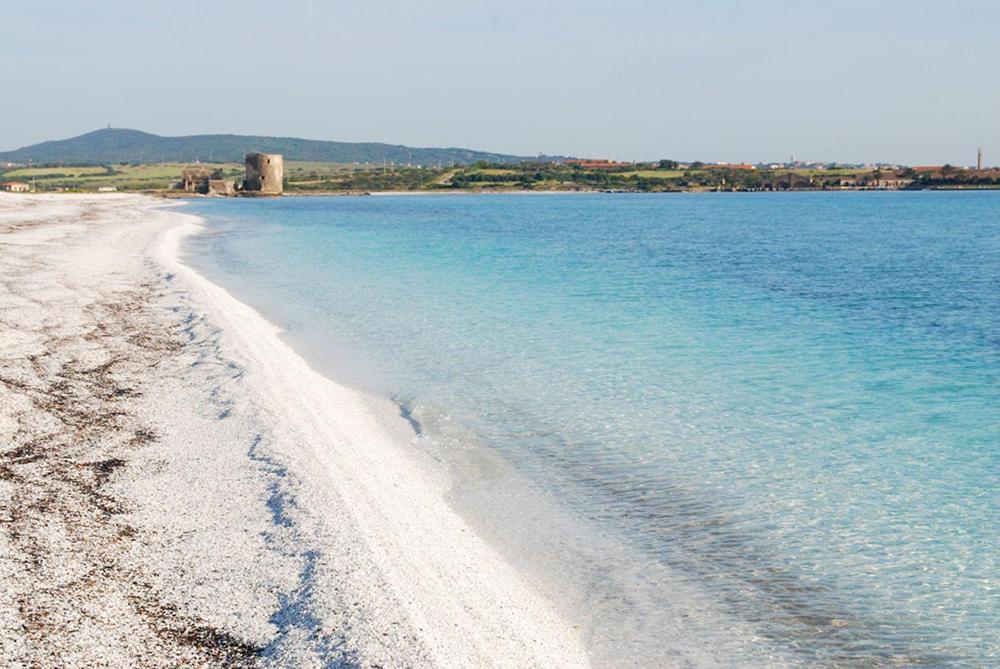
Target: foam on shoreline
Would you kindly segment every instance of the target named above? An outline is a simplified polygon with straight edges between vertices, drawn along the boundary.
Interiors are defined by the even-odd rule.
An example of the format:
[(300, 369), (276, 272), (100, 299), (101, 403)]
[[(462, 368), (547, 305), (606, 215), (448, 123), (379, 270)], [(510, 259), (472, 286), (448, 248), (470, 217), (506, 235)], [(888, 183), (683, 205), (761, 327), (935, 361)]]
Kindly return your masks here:
[[(70, 664), (240, 666), (718, 666), (759, 654), (760, 634), (726, 615), (691, 581), (626, 550), (618, 535), (601, 532), (457, 423), (442, 424), (443, 409), (345, 386), (339, 373), (266, 317), (187, 265), (188, 237), (214, 226), (149, 197), (123, 196), (0, 196), (5, 354), (0, 362), (0, 423), (0, 511), (14, 519), (0, 535), (0, 571), (9, 585), (0, 599), (0, 642), (27, 666), (53, 657)], [(66, 578), (89, 569), (99, 570), (96, 578)], [(59, 499), (60, 505), (30, 503), (34, 499)]]
[[(431, 478), (450, 510), (506, 561), (523, 581), (574, 628), (594, 666), (623, 667), (668, 666), (719, 666), (736, 660), (745, 667), (778, 654), (753, 626), (735, 618), (716, 600), (687, 575), (638, 552), (620, 532), (602, 526), (574, 510), (574, 504), (546, 487), (547, 478), (533, 479), (443, 407), (415, 397), (396, 396), (395, 386), (376, 365), (367, 365), (359, 352), (327, 330), (319, 338), (302, 336), (307, 330), (299, 320), (322, 316), (306, 309), (303, 313), (276, 306), (265, 291), (247, 286), (214, 263), (209, 248), (217, 236), (233, 232), (233, 222), (203, 210), (204, 221), (182, 242), (183, 259), (215, 285), (224, 285), (265, 319), (288, 327), (271, 326), (279, 339), (314, 371), (356, 395), (412, 465)], [(268, 214), (264, 210), (255, 222), (267, 226)], [(591, 494), (581, 489), (574, 494)]]
[[(345, 509), (354, 527), (348, 536), (362, 538), (364, 555), (383, 578), (371, 581), (376, 588), (386, 583), (436, 666), (587, 666), (588, 659), (577, 631), (571, 628), (544, 597), (528, 586), (517, 571), (446, 503), (447, 481), (443, 474), (426, 467), (404, 443), (406, 424), (389, 425), (360, 392), (346, 388), (317, 373), (280, 338), (280, 330), (248, 306), (182, 263), (177, 256), (182, 239), (203, 230), (197, 217), (171, 212), (183, 221), (165, 231), (151, 250), (152, 259), (190, 291), (191, 300), (220, 328), (220, 346), (246, 370), (247, 387), (275, 436), (276, 447), (289, 470), (299, 476), (298, 504), (322, 517), (324, 505)], [(358, 599), (377, 593), (358, 592)]]

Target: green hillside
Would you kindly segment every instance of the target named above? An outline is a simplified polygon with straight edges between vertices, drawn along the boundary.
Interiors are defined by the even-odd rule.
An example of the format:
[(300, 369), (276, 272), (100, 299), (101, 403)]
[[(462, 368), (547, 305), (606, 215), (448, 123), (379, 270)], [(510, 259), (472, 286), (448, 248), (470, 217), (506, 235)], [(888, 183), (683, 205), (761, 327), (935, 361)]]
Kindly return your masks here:
[(284, 137), (229, 135), (204, 135), (165, 137), (135, 130), (106, 128), (68, 139), (51, 141), (0, 153), (0, 162), (45, 164), (58, 163), (70, 164), (177, 163), (205, 162), (218, 163), (241, 162), (246, 153), (254, 151), (283, 154), (286, 160), (332, 163), (391, 163), (421, 165), (466, 165), (479, 161), (502, 162), (523, 162), (525, 157), (492, 153), (459, 148), (418, 148), (380, 143), (359, 143), (313, 140)]

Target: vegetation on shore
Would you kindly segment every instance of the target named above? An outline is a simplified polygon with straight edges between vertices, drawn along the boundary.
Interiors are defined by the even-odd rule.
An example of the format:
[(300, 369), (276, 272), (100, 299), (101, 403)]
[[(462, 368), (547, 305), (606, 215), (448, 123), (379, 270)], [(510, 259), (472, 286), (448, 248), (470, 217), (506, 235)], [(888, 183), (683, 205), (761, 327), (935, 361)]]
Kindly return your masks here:
[[(848, 168), (827, 169), (781, 168), (749, 169), (745, 166), (705, 165), (700, 163), (682, 164), (665, 159), (656, 163), (623, 164), (595, 167), (558, 162), (493, 163), (482, 161), (468, 166), (448, 168), (294, 161), (286, 161), (285, 190), (289, 194), (356, 193), (387, 191), (410, 191), (433, 192), (573, 191), (654, 192), (881, 189), (969, 189), (1000, 188), (1000, 169), (970, 170), (952, 167), (861, 170)], [(183, 163), (138, 164), (123, 163), (104, 165), (52, 165), (0, 168), (0, 181), (20, 180), (32, 184), (37, 191), (85, 191), (110, 190), (175, 193), (183, 168), (191, 166)], [(242, 163), (201, 163), (202, 167), (221, 169), (226, 180), (240, 181), (244, 169)]]

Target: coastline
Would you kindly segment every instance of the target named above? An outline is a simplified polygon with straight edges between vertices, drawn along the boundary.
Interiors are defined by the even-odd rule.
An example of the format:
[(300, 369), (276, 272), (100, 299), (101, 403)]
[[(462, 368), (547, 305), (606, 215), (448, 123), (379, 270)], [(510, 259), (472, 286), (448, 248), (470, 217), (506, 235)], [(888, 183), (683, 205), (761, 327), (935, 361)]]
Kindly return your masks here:
[[(745, 194), (781, 194), (884, 193), (974, 193), (999, 191), (999, 187), (941, 187), (914, 189), (840, 188), (834, 189), (800, 188), (789, 190), (738, 190), (710, 188), (692, 188), (680, 190), (649, 191), (620, 189), (612, 190), (591, 189), (569, 190), (492, 190), (482, 189), (424, 190), (354, 191), (285, 191), (279, 196), (268, 197), (306, 198), (325, 197), (381, 197), (404, 196), (436, 197), (455, 196), (502, 196), (615, 195), (664, 196), (702, 194), (722, 195)], [(142, 191), (133, 194), (174, 201), (227, 198), (233, 196), (204, 195), (181, 192), (159, 191)], [(67, 195), (87, 195), (99, 197), (105, 195), (91, 192), (75, 192)]]
[[(298, 316), (281, 310), (203, 256), (217, 234), (228, 235), (232, 224), (225, 212), (208, 207), (194, 211), (205, 219), (189, 233), (206, 237), (184, 245), (184, 263), (265, 321), (288, 351), (319, 375), (353, 394), (374, 416), (377, 425), (388, 429), (395, 446), (435, 483), (451, 511), (495, 551), (578, 632), (592, 665), (605, 667), (682, 666), (718, 666), (737, 661), (744, 666), (758, 666), (760, 648), (766, 645), (772, 658), (780, 655), (756, 626), (733, 616), (700, 585), (679, 571), (655, 563), (629, 546), (622, 536), (601, 527), (569, 507), (544, 487), (545, 481), (531, 478), (501, 451), (479, 439), (467, 426), (413, 409), (409, 396), (400, 397), (392, 384), (386, 385), (377, 366), (355, 365), (357, 351), (333, 343), (334, 356), (302, 338)], [(276, 214), (272, 208), (248, 207), (256, 215), (241, 220), (249, 235), (257, 224), (267, 225)], [(288, 330), (272, 323), (288, 323)]]
[[(279, 196), (266, 196), (273, 197), (308, 198), (317, 197), (358, 197), (417, 196), (436, 197), (443, 196), (532, 195), (544, 196), (561, 195), (609, 194), (608, 192), (595, 189), (577, 190), (515, 190), (457, 189), (455, 190), (401, 190), (379, 191), (285, 191)], [(217, 199), (231, 196), (193, 194), (188, 192), (162, 192), (160, 193), (148, 193), (147, 195), (168, 200), (184, 200)], [(629, 193), (642, 194), (642, 191), (629, 191)], [(670, 193), (679, 193), (685, 191), (670, 191)]]
[[(453, 217), (443, 211), (434, 211), (433, 226), (448, 233), (438, 235), (425, 234), (426, 225), (373, 225), (376, 222), (399, 219), (401, 222), (424, 207), (438, 210), (436, 203), (399, 199), (394, 202), (353, 203), (332, 199), (314, 203), (279, 200), (262, 207), (257, 202), (223, 202), (194, 208), (206, 219), (207, 236), (184, 246), (192, 251), (184, 260), (277, 323), (288, 324), (282, 337), (314, 367), (337, 381), (354, 379), (354, 386), (371, 389), (374, 394), (401, 398), (403, 410), (410, 411), (420, 424), (423, 435), (416, 446), (439, 452), (443, 462), (453, 464), (477, 448), (477, 434), (485, 437), (482, 449), (502, 455), (511, 453), (510, 461), (516, 467), (526, 465), (522, 471), (550, 491), (548, 484), (558, 481), (558, 471), (538, 468), (536, 454), (545, 454), (543, 439), (533, 443), (517, 458), (517, 445), (485, 421), (479, 422), (479, 411), (494, 411), (504, 402), (519, 403), (532, 396), (543, 400), (519, 405), (491, 425), (516, 426), (529, 415), (523, 430), (511, 434), (536, 434), (545, 426), (544, 418), (560, 414), (560, 404), (546, 392), (550, 388), (572, 388), (572, 376), (547, 375), (534, 389), (530, 384), (503, 384), (504, 374), (477, 374), (477, 370), (504, 369), (503, 361), (489, 358), (493, 351), (505, 351), (489, 333), (496, 333), (523, 348), (534, 340), (532, 323), (520, 328), (517, 309), (503, 309), (504, 292), (493, 289), (492, 285), (475, 285), (475, 290), (467, 290), (466, 283), (476, 276), (475, 262), (441, 263), (442, 271), (434, 276), (440, 291), (422, 281), (413, 281), (408, 269), (413, 267), (424, 269), (426, 259), (435, 265), (441, 262), (437, 258), (468, 258), (465, 251), (495, 228), (507, 235), (518, 227), (511, 225), (496, 226), (499, 217), (501, 221), (530, 221), (533, 229), (565, 211), (563, 204), (523, 198), (520, 205), (497, 198), (488, 206), (468, 201), (469, 207), (495, 208), (483, 217), (483, 225), (464, 226), (462, 218), (469, 215), (457, 197)], [(820, 658), (856, 658), (861, 662), (897, 658), (906, 661), (930, 661), (949, 651), (944, 643), (936, 648), (916, 642), (910, 645), (903, 635), (893, 636), (893, 629), (917, 629), (916, 621), (924, 613), (901, 608), (899, 618), (888, 622), (873, 615), (861, 595), (877, 590), (877, 580), (857, 578), (846, 569), (837, 575), (844, 587), (811, 587), (808, 578), (799, 579), (792, 568), (786, 569), (788, 553), (782, 553), (780, 542), (768, 542), (769, 527), (745, 526), (741, 533), (737, 524), (711, 507), (701, 507), (709, 512), (692, 514), (710, 522), (696, 522), (683, 528), (685, 533), (691, 528), (694, 550), (682, 557), (668, 552), (683, 543), (670, 541), (661, 554), (668, 565), (674, 558), (691, 558), (680, 562), (681, 574), (691, 576), (690, 581), (710, 587), (719, 585), (710, 563), (700, 562), (703, 537), (727, 549), (714, 555), (744, 587), (724, 586), (733, 597), (733, 609), (745, 611), (757, 603), (776, 606), (789, 622), (790, 634), (784, 637), (772, 628), (766, 632), (781, 644), (788, 639), (800, 654), (797, 659), (804, 663), (807, 654), (817, 665), (823, 663)], [(784, 215), (791, 219), (787, 231), (798, 241), (800, 232), (808, 240), (808, 221), (812, 220), (813, 240), (817, 232), (827, 239), (830, 233), (829, 219), (817, 214), (818, 221), (802, 208), (823, 205), (817, 198), (770, 198), (770, 208), (767, 201), (753, 200), (770, 213), (769, 219)], [(582, 612), (606, 621), (609, 611), (600, 607), (603, 602), (634, 601), (633, 592), (616, 598), (622, 591), (602, 586), (616, 580), (614, 570), (598, 574), (598, 579), (585, 569), (578, 572), (590, 597), (583, 604), (569, 607), (570, 619)], [(609, 533), (625, 545), (631, 537), (640, 536), (646, 519), (671, 523), (675, 510), (680, 510), (665, 498), (655, 498), (661, 491), (636, 481), (636, 489), (645, 489), (642, 502), (624, 511), (642, 520), (630, 526), (640, 531), (632, 535)], [(914, 233), (929, 233), (929, 240), (939, 237), (935, 220), (950, 220), (941, 210), (956, 207), (960, 199), (980, 213), (978, 218), (987, 220), (991, 198), (903, 197), (911, 205), (925, 206), (937, 215), (928, 219), (927, 226), (915, 226)], [(603, 234), (616, 235), (618, 221), (629, 220), (628, 197), (598, 201), (580, 197), (576, 201), (584, 210), (567, 222), (569, 226), (584, 227), (584, 222), (601, 215), (610, 220)], [(488, 476), (485, 487), (477, 481), (481, 468), (459, 464), (454, 470), (456, 481), (465, 483), (467, 493), (452, 506), (466, 516), (470, 503), (486, 499), (480, 492), (495, 484), (499, 477)], [(688, 605), (681, 615), (704, 610), (705, 597), (687, 597), (675, 585), (676, 580), (670, 573), (657, 583), (668, 606), (658, 606), (656, 613), (672, 610), (671, 604), (678, 602)], [(511, 529), (520, 527), (519, 523), (490, 523), (502, 531), (494, 544), (515, 564), (522, 554), (537, 548), (535, 540), (521, 541), (522, 545), (510, 550), (511, 539), (518, 542), (524, 535)], [(827, 208), (837, 202), (843, 203), (833, 209), (847, 214), (846, 222), (865, 220), (872, 210), (867, 206), (854, 209), (865, 202), (888, 204), (899, 197), (852, 197), (853, 205), (837, 197), (824, 198)], [(763, 523), (784, 522), (791, 532), (812, 527), (808, 521), (811, 493), (806, 489), (799, 506), (807, 512), (792, 522), (797, 510), (789, 508), (789, 515), (772, 514), (765, 505), (758, 517)], [(688, 633), (673, 648), (684, 647), (693, 638), (703, 642), (700, 647), (717, 651), (718, 665), (754, 666), (753, 662), (739, 662), (740, 654), (722, 651), (717, 639)], [(505, 486), (495, 497), (503, 510), (515, 513), (520, 509), (522, 518), (537, 514), (534, 506), (521, 504), (522, 486)], [(571, 549), (548, 552), (574, 567), (573, 549), (591, 550), (595, 545), (592, 531), (570, 531), (571, 541), (558, 547)], [(551, 440), (550, 461), (558, 462), (569, 455), (562, 444), (573, 445), (589, 435), (574, 434), (569, 428), (565, 439)], [(725, 223), (744, 215), (742, 204), (750, 204), (750, 198), (733, 199), (718, 225), (704, 227), (727, 233)], [(711, 628), (726, 640), (753, 638), (712, 615)], [(437, 360), (454, 360), (444, 375), (439, 370), (436, 376), (459, 382), (443, 388), (437, 385), (434, 376), (423, 372)], [(618, 408), (613, 402), (602, 407), (597, 401), (592, 404), (596, 411), (574, 411), (574, 425), (585, 425), (589, 415), (606, 415)], [(326, 222), (341, 224), (352, 210), (364, 212), (364, 216), (352, 223), (361, 223), (367, 231), (360, 236)], [(725, 504), (725, 490), (739, 486), (742, 479), (733, 471), (714, 489), (721, 504)], [(644, 649), (673, 629), (673, 624), (648, 625)], [(613, 638), (618, 662), (595, 662), (603, 666), (623, 666), (622, 626), (615, 626)], [(668, 405), (683, 407), (688, 397), (698, 397), (697, 383), (678, 390)], [(581, 472), (590, 473), (603, 460), (594, 450), (577, 459)], [(753, 656), (758, 662), (779, 662), (767, 648), (768, 639), (754, 639), (754, 648), (763, 651)], [(715, 503), (712, 493), (689, 489), (682, 499), (705, 505)], [(458, 302), (456, 310), (489, 327), (471, 328), (445, 308), (453, 298)], [(375, 375), (382, 369), (390, 370), (386, 382), (367, 384), (358, 372), (370, 367)], [(826, 533), (807, 530), (798, 537), (802, 545), (823, 549), (818, 543)], [(595, 507), (572, 502), (572, 489), (556, 488), (560, 502), (569, 501), (568, 508), (589, 510)], [(525, 300), (523, 294), (510, 291), (520, 299), (512, 304), (547, 304), (540, 291), (527, 294), (536, 300)], [(675, 481), (701, 481), (703, 467), (690, 468)], [(618, 560), (598, 544), (599, 558), (607, 563), (634, 564), (634, 560)], [(595, 477), (594, 484), (583, 490), (584, 494), (599, 494), (602, 480), (620, 480), (617, 476)], [(450, 426), (473, 429), (457, 439), (440, 418), (454, 419)], [(695, 198), (701, 201), (689, 203), (693, 211), (712, 204), (714, 207), (726, 204), (717, 200)], [(879, 232), (879, 226), (855, 226), (861, 239)], [(475, 296), (483, 309), (456, 299), (463, 291)], [(457, 354), (465, 340), (477, 343), (471, 356)], [(775, 341), (783, 341), (783, 332), (798, 332), (796, 327), (774, 328)], [(680, 666), (676, 661), (634, 663), (634, 666)], [(569, 306), (562, 313), (574, 316), (573, 322), (591, 322)], [(733, 360), (743, 360), (737, 340), (726, 357)], [(562, 392), (567, 402), (586, 400), (584, 393)], [(601, 283), (584, 281), (574, 286), (578, 290), (596, 289)], [(809, 475), (784, 482), (789, 488), (813, 479)], [(659, 323), (671, 323), (673, 327), (660, 330), (686, 331), (682, 324), (664, 318)], [(524, 274), (504, 276), (506, 285), (516, 286)], [(821, 386), (815, 397), (837, 397), (837, 393)], [(527, 231), (518, 237), (538, 244), (540, 236)], [(810, 318), (817, 327), (817, 335), (824, 332), (825, 318)], [(720, 439), (711, 452), (726, 453), (729, 445)], [(631, 483), (614, 488), (614, 493), (633, 494)], [(358, 286), (336, 297), (331, 294), (338, 286)], [(892, 229), (879, 235), (883, 243), (893, 243)], [(739, 617), (743, 621), (758, 621), (768, 617), (752, 614)], [(758, 240), (769, 243), (770, 229), (761, 229)], [(386, 262), (365, 252), (376, 248), (380, 256), (387, 253)], [(744, 395), (742, 405), (755, 409), (759, 406)], [(755, 580), (756, 576), (773, 572), (775, 580)], [(822, 508), (837, 509), (837, 502), (829, 498)], [(990, 240), (988, 224), (977, 236)], [(647, 220), (665, 212), (656, 205)], [(632, 617), (647, 626), (652, 616)], [(708, 332), (706, 342), (725, 335)], [(673, 434), (669, 424), (660, 423), (665, 434)], [(812, 456), (823, 462), (825, 455), (821, 449)], [(494, 519), (490, 509), (483, 509), (488, 522)], [(563, 229), (563, 236), (573, 240), (572, 231)], [(894, 210), (880, 220), (894, 220)], [(620, 579), (619, 583), (633, 584), (635, 579)], [(536, 354), (536, 349), (525, 350), (526, 357)], [(706, 405), (704, 401), (690, 407), (696, 410)], [(562, 328), (563, 333), (572, 335), (574, 328)], [(766, 390), (755, 395), (765, 402)], [(909, 242), (918, 250), (927, 244)], [(642, 576), (648, 573), (648, 563), (642, 565)], [(660, 199), (660, 205), (670, 206), (675, 203)], [(365, 290), (368, 285), (377, 285), (381, 290)], [(593, 634), (587, 634), (589, 650), (595, 646), (590, 644)], [(769, 425), (758, 434), (770, 435)], [(560, 342), (562, 338), (549, 336), (546, 340)], [(504, 360), (518, 360), (508, 352)], [(688, 632), (690, 618), (682, 618)], [(424, 313), (434, 317), (424, 324)], [(739, 462), (739, 452), (728, 451)], [(516, 489), (517, 497), (503, 493)], [(492, 244), (490, 252), (503, 253)], [(783, 471), (798, 471), (775, 468), (779, 477)], [(600, 397), (615, 397), (614, 393), (603, 393)], [(644, 258), (633, 258), (641, 267)], [(878, 287), (878, 276), (869, 278)], [(860, 596), (846, 603), (844, 597)], [(596, 228), (592, 236), (603, 238)], [(691, 518), (683, 510), (680, 519)], [(797, 199), (797, 207), (786, 207)], [(699, 434), (690, 442), (696, 446)], [(798, 229), (793, 221), (803, 221)], [(474, 427), (488, 428), (478, 433)], [(809, 440), (810, 430), (802, 432)], [(659, 549), (654, 541), (647, 545)], [(843, 332), (851, 341), (852, 333)], [(539, 254), (546, 262), (548, 254)], [(554, 349), (559, 355), (565, 348)]]
[[(58, 537), (45, 538), (52, 525), (52, 505), (29, 505), (15, 536), (5, 532), (0, 572), (15, 584), (0, 605), (3, 638), (26, 665), (45, 657), (71, 663), (102, 658), (113, 665), (160, 666), (183, 661), (222, 666), (329, 663), (429, 666), (587, 666), (588, 660), (578, 635), (444, 500), (445, 480), (418, 464), (403, 445), (409, 428), (403, 419), (387, 425), (358, 394), (318, 374), (279, 337), (279, 328), (180, 262), (176, 254), (183, 237), (200, 231), (198, 220), (149, 197), (101, 196), (8, 197), (0, 201), (0, 222), (11, 289), (3, 300), (22, 313), (6, 322), (4, 342), (16, 357), (5, 357), (0, 398), (3, 433), (21, 446), (3, 451), (2, 504), (12, 512), (34, 486), (47, 486), (47, 499), (69, 494), (80, 485), (42, 477), (58, 459), (68, 470), (92, 472), (83, 504), (95, 507), (91, 526), (79, 524), (80, 513), (65, 508)], [(27, 459), (25, 445), (40, 438), (52, 416), (51, 397), (69, 387), (76, 418), (94, 433), (77, 459), (53, 447), (44, 458)], [(42, 602), (37, 589), (43, 579), (73, 571), (90, 575), (61, 582), (57, 597)], [(94, 374), (103, 375), (99, 399), (107, 409), (79, 403), (78, 394), (95, 391)], [(94, 359), (80, 379), (65, 370), (85, 355)], [(16, 573), (30, 544), (41, 567)], [(61, 369), (36, 363), (54, 354), (67, 358)], [(58, 342), (44, 335), (55, 318), (64, 330)], [(111, 425), (101, 429), (94, 416), (107, 414)], [(45, 395), (44, 381), (63, 385)]]

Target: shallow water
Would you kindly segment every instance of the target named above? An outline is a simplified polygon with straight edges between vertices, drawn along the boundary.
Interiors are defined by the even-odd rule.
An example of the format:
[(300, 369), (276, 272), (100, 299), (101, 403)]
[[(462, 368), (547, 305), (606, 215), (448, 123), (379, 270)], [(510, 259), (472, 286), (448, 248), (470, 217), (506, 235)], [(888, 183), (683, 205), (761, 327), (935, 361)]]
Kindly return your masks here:
[(990, 665), (998, 662), (998, 444), (1000, 440), (1000, 193), (903, 193), (342, 197), (201, 201), (189, 208), (208, 219), (209, 233), (189, 242), (188, 261), (286, 329), (292, 345), (333, 378), (395, 398), (421, 434), (419, 443), (455, 475), (454, 503), (558, 591), (585, 627), (598, 662), (642, 666), (679, 658), (700, 662), (699, 647), (714, 646), (741, 663)]

